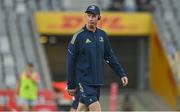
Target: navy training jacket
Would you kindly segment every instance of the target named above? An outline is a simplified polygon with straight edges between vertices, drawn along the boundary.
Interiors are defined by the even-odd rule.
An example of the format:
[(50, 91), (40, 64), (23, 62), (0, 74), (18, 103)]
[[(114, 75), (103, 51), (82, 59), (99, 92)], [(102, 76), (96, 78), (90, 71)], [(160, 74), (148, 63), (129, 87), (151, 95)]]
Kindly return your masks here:
[(106, 61), (118, 76), (122, 77), (122, 76), (126, 75), (126, 74), (124, 70), (119, 63), (115, 56), (113, 52), (108, 38), (106, 34), (103, 30), (102, 30), (98, 28), (97, 27), (95, 32), (90, 31), (84, 26), (79, 32), (75, 33), (71, 41), (68, 46), (67, 61), (67, 75), (68, 85), (68, 89), (74, 89), (78, 83), (82, 83), (88, 85), (103, 85), (104, 81), (104, 60)]

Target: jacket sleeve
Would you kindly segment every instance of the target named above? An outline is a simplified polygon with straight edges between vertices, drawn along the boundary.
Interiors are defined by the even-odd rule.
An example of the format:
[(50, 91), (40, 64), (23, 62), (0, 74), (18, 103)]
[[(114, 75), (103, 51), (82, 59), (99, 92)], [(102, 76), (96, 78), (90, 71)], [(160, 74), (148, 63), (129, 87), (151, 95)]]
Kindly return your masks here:
[(110, 44), (110, 42), (107, 36), (105, 37), (104, 50), (105, 48), (104, 58), (107, 64), (108, 62), (109, 65), (118, 76), (122, 77), (126, 75), (127, 74), (124, 69), (123, 69), (121, 65), (118, 61), (115, 55), (114, 54)]
[(76, 87), (76, 81), (75, 66), (76, 58), (78, 51), (78, 44), (77, 35), (74, 35), (71, 41), (68, 46), (67, 57), (67, 81), (68, 89), (75, 89)]

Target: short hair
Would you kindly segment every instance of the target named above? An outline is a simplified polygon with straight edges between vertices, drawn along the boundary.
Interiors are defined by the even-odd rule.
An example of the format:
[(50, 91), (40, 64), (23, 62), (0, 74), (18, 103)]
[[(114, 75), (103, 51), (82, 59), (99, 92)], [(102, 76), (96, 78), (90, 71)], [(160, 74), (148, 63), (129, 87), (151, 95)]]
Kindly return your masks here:
[(27, 65), (28, 66), (33, 68), (34, 66), (32, 63), (28, 62)]

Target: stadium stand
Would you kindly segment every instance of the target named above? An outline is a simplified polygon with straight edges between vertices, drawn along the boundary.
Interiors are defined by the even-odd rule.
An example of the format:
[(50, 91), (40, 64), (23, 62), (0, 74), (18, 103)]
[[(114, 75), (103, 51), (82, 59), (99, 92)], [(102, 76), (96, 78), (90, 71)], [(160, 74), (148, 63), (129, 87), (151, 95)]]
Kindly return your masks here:
[(178, 6), (179, 6), (180, 2), (179, 0), (160, 0), (158, 1), (154, 1), (156, 8), (156, 10), (154, 14), (154, 19), (157, 25), (159, 34), (160, 34), (161, 41), (163, 44), (169, 58), (172, 68), (173, 69), (175, 78), (179, 86), (180, 86), (180, 72), (179, 68), (180, 64), (179, 65), (180, 51), (180, 37), (179, 39), (180, 31), (179, 33), (180, 23), (179, 25), (180, 17), (179, 19), (180, 14), (178, 13), (177, 13), (180, 9)]
[[(1, 70), (0, 75), (2, 80), (4, 79), (6, 85), (11, 85), (12, 83), (16, 84), (16, 81), (19, 73), (23, 71), (27, 62), (31, 62), (35, 64), (35, 69), (39, 72), (41, 76), (41, 80), (40, 87), (43, 88), (51, 88), (51, 81), (49, 74), (46, 58), (44, 54), (43, 48), (41, 48), (40, 44), (38, 41), (38, 35), (34, 28), (33, 17), (31, 17), (32, 11), (36, 11), (36, 6), (35, 8), (31, 7), (25, 7), (29, 4), (35, 3), (35, 1), (33, 2), (28, 2), (25, 0), (1, 0), (0, 11), (1, 15), (0, 19), (1, 25), (0, 31), (1, 41), (1, 56), (2, 62), (4, 59), (4, 61), (1, 65)], [(15, 85), (11, 87), (15, 88)], [(30, 5), (33, 6), (35, 5)]]

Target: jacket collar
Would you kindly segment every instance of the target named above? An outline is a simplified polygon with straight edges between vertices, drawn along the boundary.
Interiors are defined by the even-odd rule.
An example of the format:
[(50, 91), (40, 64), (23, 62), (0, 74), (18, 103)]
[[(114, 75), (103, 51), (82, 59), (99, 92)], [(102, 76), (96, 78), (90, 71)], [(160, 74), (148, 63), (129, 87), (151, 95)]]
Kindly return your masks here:
[(87, 31), (92, 33), (96, 33), (97, 31), (97, 26), (95, 32), (91, 31), (88, 29), (87, 28), (85, 24), (83, 28), (86, 32)]

